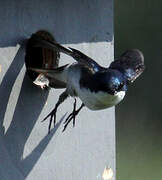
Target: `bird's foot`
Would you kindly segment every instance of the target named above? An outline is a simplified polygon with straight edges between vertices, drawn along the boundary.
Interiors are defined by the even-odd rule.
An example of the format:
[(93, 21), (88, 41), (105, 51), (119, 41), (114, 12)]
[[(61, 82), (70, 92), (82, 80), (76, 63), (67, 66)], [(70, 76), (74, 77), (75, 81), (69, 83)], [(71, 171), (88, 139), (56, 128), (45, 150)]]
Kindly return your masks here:
[(48, 128), (48, 135), (50, 132), (52, 121), (54, 122), (54, 127), (56, 123), (56, 115), (57, 109), (60, 104), (64, 102), (64, 101), (68, 96), (67, 92), (65, 90), (59, 97), (59, 99), (54, 108), (43, 120), (44, 122), (49, 116), (50, 118), (50, 120)]
[(52, 121), (54, 122), (54, 127), (56, 123), (56, 116), (57, 108), (54, 108), (42, 121), (42, 122), (45, 121), (49, 116), (50, 118), (48, 129), (48, 135), (50, 133)]
[(83, 108), (84, 104), (81, 105), (80, 108), (79, 107), (77, 111), (76, 108), (76, 99), (75, 99), (73, 108), (73, 112), (70, 114), (69, 115), (66, 119), (64, 123), (65, 124), (62, 132), (64, 132), (66, 129), (69, 123), (73, 120), (73, 128), (75, 125), (75, 121), (76, 117), (82, 108)]

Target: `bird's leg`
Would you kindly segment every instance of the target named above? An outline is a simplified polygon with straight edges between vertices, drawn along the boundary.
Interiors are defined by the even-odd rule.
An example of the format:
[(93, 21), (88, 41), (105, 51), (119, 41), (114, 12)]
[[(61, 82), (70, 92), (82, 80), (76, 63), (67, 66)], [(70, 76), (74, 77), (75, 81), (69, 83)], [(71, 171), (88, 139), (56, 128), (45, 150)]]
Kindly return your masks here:
[(53, 119), (54, 121), (54, 125), (55, 127), (56, 119), (56, 115), (57, 109), (60, 104), (64, 102), (64, 101), (68, 96), (67, 92), (65, 90), (59, 97), (59, 99), (56, 104), (53, 110), (44, 118), (42, 122), (45, 121), (49, 116), (50, 118), (50, 120), (48, 128), (48, 133), (50, 133), (51, 125)]
[(80, 107), (79, 107), (77, 111), (76, 109), (76, 99), (75, 99), (73, 108), (73, 112), (67, 117), (64, 123), (65, 125), (64, 124), (63, 132), (64, 132), (68, 125), (71, 121), (72, 119), (73, 121), (73, 128), (75, 125), (75, 120), (76, 116), (85, 105), (82, 103)]
[[(75, 101), (74, 100), (73, 110), (73, 114), (76, 110), (76, 98), (74, 99)], [(73, 128), (75, 125), (75, 116), (73, 119)]]

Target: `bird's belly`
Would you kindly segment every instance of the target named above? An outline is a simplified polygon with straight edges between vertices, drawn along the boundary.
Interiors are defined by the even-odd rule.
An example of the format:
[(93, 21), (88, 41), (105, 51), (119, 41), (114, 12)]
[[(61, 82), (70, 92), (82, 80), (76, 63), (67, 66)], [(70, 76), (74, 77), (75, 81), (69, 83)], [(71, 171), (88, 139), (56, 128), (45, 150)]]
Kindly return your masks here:
[(82, 89), (81, 93), (79, 93), (79, 96), (82, 101), (89, 109), (94, 110), (99, 110), (111, 107), (117, 104), (123, 99), (125, 95), (125, 91), (121, 91), (116, 94), (117, 95), (112, 95), (102, 92), (97, 92), (99, 93), (92, 92), (86, 89)]

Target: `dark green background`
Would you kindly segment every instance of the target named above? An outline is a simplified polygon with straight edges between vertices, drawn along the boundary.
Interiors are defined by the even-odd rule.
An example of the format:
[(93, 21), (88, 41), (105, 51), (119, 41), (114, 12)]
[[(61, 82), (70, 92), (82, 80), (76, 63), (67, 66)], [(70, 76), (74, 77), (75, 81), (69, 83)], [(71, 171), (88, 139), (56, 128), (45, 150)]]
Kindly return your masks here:
[(162, 1), (160, 0), (153, 1), (149, 0), (115, 0), (115, 57), (119, 56), (124, 50), (132, 48), (139, 48), (144, 53), (146, 68), (144, 73), (129, 88), (129, 90), (125, 99), (116, 109), (117, 143), (117, 180), (140, 180), (144, 179), (151, 180), (158, 180), (162, 179), (162, 116), (161, 118), (162, 110)]

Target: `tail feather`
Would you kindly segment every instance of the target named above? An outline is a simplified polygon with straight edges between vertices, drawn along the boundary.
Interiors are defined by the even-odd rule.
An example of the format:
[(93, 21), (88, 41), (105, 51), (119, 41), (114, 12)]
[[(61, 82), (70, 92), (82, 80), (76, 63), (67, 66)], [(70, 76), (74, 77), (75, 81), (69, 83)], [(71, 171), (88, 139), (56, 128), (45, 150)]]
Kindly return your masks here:
[(65, 65), (58, 68), (51, 69), (47, 69), (33, 68), (28, 68), (28, 70), (31, 70), (37, 72), (37, 73), (45, 75), (45, 78), (46, 76), (49, 80), (49, 84), (53, 84), (52, 86), (59, 88), (63, 88), (61, 87), (65, 88), (66, 87), (67, 79), (67, 72), (66, 68), (68, 64)]
[(45, 74), (50, 73), (58, 73), (62, 72), (65, 68), (66, 66), (67, 68), (68, 64), (61, 66), (57, 68), (49, 69), (33, 68), (28, 68), (28, 70), (31, 70), (36, 72)]

